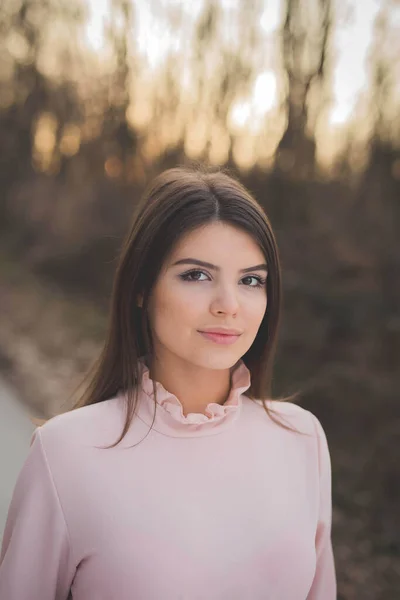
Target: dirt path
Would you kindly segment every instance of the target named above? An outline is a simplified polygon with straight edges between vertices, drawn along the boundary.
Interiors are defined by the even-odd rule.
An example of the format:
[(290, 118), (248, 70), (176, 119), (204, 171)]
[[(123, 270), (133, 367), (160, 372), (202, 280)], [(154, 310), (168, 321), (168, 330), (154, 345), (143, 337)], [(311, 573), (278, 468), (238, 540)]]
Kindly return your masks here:
[(0, 379), (0, 482), (0, 546), (2, 538), (8, 509), (18, 474), (21, 468), (29, 449), (30, 439), (35, 427), (30, 421), (17, 396), (15, 391), (4, 381)]

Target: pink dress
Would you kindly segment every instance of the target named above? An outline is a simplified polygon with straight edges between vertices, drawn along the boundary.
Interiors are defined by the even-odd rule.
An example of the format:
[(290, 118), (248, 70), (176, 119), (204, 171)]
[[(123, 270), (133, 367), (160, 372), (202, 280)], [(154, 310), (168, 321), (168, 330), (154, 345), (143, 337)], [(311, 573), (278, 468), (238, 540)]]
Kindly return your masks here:
[(331, 468), (326, 436), (316, 416), (295, 404), (270, 401), (270, 405), (299, 430), (311, 435), (294, 434), (271, 421), (260, 403), (243, 395), (250, 385), (250, 374), (241, 360), (234, 370), (230, 395), (225, 405), (210, 403), (204, 413), (183, 415), (181, 402), (157, 383), (158, 402), (153, 430), (147, 435), (154, 413), (153, 390), (147, 367), (141, 362), (142, 375), (139, 407), (129, 432), (120, 445), (113, 449), (97, 448), (115, 442), (124, 423), (124, 395), (56, 416), (35, 430), (28, 455), (17, 480), (7, 518), (0, 558), (0, 600), (231, 600), (336, 600), (335, 568), (331, 542)]

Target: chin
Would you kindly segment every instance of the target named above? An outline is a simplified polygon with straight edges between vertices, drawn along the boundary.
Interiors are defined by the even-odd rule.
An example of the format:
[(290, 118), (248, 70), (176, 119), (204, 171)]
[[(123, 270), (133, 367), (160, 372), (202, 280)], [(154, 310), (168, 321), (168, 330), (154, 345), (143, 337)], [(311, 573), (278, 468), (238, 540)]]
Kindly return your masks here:
[(208, 351), (207, 354), (201, 353), (194, 359), (189, 361), (198, 366), (207, 369), (220, 370), (229, 369), (235, 365), (242, 356), (242, 355), (237, 352), (227, 351), (226, 349), (221, 351)]

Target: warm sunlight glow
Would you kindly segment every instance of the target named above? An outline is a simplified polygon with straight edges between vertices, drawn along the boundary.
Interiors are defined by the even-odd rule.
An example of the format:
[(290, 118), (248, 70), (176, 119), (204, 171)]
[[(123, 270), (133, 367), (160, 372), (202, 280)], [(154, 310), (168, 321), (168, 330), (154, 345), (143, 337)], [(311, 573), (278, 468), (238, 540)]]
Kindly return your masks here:
[(107, 20), (109, 13), (109, 0), (86, 0), (89, 10), (89, 17), (86, 29), (86, 34), (89, 45), (94, 51), (101, 51), (104, 46), (104, 26)]
[(369, 75), (367, 71), (366, 63), (373, 33), (374, 25), (381, 3), (377, 0), (366, 0), (361, 3), (357, 0), (349, 0), (347, 7), (337, 0), (336, 1), (337, 17), (341, 25), (334, 31), (334, 50), (337, 56), (333, 77), (333, 92), (334, 100), (329, 119), (330, 125), (342, 125), (350, 119), (356, 107), (359, 97), (367, 83)]
[(249, 121), (251, 114), (251, 106), (250, 102), (246, 101), (247, 102), (239, 102), (232, 107), (230, 114), (230, 120), (233, 128), (244, 128)]
[(267, 35), (273, 33), (278, 28), (281, 18), (281, 5), (280, 0), (267, 0), (265, 10), (262, 15), (260, 22), (260, 24), (263, 30)]
[(252, 94), (249, 100), (242, 100), (235, 103), (232, 107), (230, 112), (228, 124), (235, 131), (247, 129), (253, 133), (259, 131), (266, 114), (276, 105), (277, 95), (276, 75), (271, 71), (266, 71), (257, 76), (254, 86)]
[(265, 113), (271, 110), (276, 104), (276, 90), (277, 86), (276, 81), (276, 75), (271, 71), (266, 71), (258, 76), (255, 83), (253, 96), (254, 100), (254, 104), (258, 112), (263, 112)]
[[(332, 48), (334, 59), (332, 75), (331, 103), (318, 138), (323, 144), (329, 137), (329, 132), (347, 126), (357, 113), (360, 100), (367, 88), (370, 79), (369, 60), (377, 16), (384, 0), (333, 0), (333, 12), (337, 26), (333, 31)], [(134, 6), (132, 45), (141, 56), (147, 74), (160, 69), (166, 56), (172, 52), (179, 58), (190, 46), (190, 37), (193, 33), (193, 25), (205, 5), (202, 0), (189, 5), (180, 0), (164, 0), (158, 11), (156, 4), (135, 1)], [(277, 64), (274, 58), (269, 56), (268, 45), (279, 33), (284, 15), (283, 0), (260, 0), (265, 4), (258, 24), (266, 39), (265, 51), (268, 56), (260, 63), (260, 70), (249, 96), (239, 96), (232, 104), (228, 118), (228, 126), (232, 132), (257, 136), (265, 123), (266, 114), (278, 108), (278, 86), (280, 82)], [(107, 55), (107, 39), (104, 32), (110, 12), (110, 0), (86, 0), (89, 10), (89, 16), (86, 28), (87, 45), (98, 58)], [(138, 92), (134, 101), (139, 105), (130, 107), (130, 121), (137, 125), (145, 126), (151, 119), (149, 98), (143, 99)], [(178, 15), (182, 8), (181, 34), (177, 35), (168, 28), (165, 14)], [(194, 127), (187, 137), (186, 144), (191, 154), (197, 155), (202, 144)], [(220, 9), (227, 11), (237, 6), (237, 0), (219, 0)], [(189, 74), (183, 70), (181, 79), (185, 88), (184, 80), (190, 80)], [(219, 156), (220, 148), (213, 145), (214, 154)], [(148, 86), (147, 93), (152, 93), (152, 87)]]

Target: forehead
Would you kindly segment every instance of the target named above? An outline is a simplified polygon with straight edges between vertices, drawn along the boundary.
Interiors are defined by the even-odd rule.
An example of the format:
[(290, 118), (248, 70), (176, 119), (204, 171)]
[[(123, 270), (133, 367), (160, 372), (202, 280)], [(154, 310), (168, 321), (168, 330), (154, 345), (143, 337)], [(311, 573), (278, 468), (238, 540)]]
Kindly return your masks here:
[(170, 258), (168, 262), (172, 262), (181, 258), (188, 257), (202, 259), (206, 261), (213, 262), (232, 260), (248, 263), (248, 261), (262, 262), (265, 258), (263, 253), (254, 239), (246, 232), (227, 223), (216, 222), (205, 225), (183, 235), (177, 243), (171, 254)]

